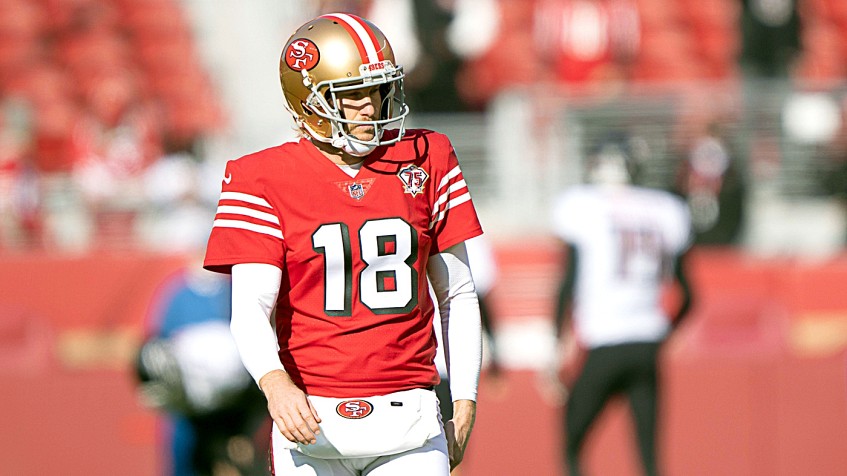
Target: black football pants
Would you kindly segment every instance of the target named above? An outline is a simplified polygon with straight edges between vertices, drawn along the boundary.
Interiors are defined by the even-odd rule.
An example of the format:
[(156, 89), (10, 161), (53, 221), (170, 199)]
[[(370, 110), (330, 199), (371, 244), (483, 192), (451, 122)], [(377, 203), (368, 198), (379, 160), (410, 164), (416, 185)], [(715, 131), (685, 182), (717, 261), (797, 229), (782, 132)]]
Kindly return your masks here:
[(657, 368), (657, 359), (660, 343), (631, 343), (596, 348), (589, 350), (584, 366), (571, 391), (566, 405), (565, 420), (566, 461), (570, 476), (578, 476), (583, 474), (580, 467), (579, 454), (589, 430), (612, 396), (623, 395), (627, 397), (634, 420), (638, 446), (645, 473), (650, 476), (658, 475), (655, 446), (656, 437), (658, 381)]

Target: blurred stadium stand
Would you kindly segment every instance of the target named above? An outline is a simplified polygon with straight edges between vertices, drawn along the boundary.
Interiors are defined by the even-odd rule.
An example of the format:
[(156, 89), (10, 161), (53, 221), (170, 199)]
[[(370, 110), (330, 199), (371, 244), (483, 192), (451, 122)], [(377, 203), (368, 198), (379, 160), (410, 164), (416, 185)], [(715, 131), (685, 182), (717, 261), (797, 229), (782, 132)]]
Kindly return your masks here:
[[(807, 0), (784, 13), (787, 24), (770, 32), (774, 18), (756, 23), (755, 6), (781, 2), (631, 0), (566, 0), (504, 1), (492, 45), (465, 59), (453, 86), (463, 100), (445, 111), (414, 114), (410, 126), (436, 126), (453, 137), (490, 233), (508, 238), (529, 230), (544, 235), (550, 196), (562, 187), (577, 182), (585, 153), (607, 134), (629, 134), (639, 143), (644, 183), (688, 193), (683, 176), (699, 143), (717, 131), (724, 162), (730, 162), (737, 189), (721, 196), (720, 206), (736, 207), (728, 231), (705, 237), (702, 242), (737, 245), (756, 253), (830, 255), (845, 244), (844, 190), (847, 185), (847, 143), (844, 139), (844, 70), (847, 7), (834, 0)], [(0, 93), (3, 100), (5, 211), (0, 247), (49, 247), (79, 251), (94, 246), (145, 246), (137, 219), (152, 197), (130, 193), (151, 164), (174, 151), (189, 151), (209, 169), (219, 170), (225, 160), (294, 137), (293, 128), (277, 99), (276, 52), (285, 32), (321, 7), (309, 2), (287, 1), (243, 9), (200, 1), (6, 0), (0, 7)], [(118, 171), (108, 156), (104, 186), (87, 167), (97, 136), (119, 135), (118, 129), (91, 130), (91, 116), (120, 89), (134, 114), (111, 127), (134, 127), (138, 136), (111, 147), (138, 147), (142, 158)], [(594, 43), (571, 45), (566, 29), (572, 19), (592, 19), (598, 26), (585, 30)], [(780, 225), (795, 215), (817, 231), (798, 235)], [(98, 223), (95, 201), (127, 202), (100, 213), (115, 223)], [(761, 44), (787, 32), (793, 31), (798, 45)], [(691, 201), (707, 216), (716, 205), (698, 196)], [(408, 92), (415, 97), (417, 87), (436, 95), (438, 87), (410, 82)], [(587, 71), (556, 77), (562, 64)], [(213, 178), (202, 198), (214, 202)], [(791, 27), (802, 19), (804, 29)]]
[[(506, 394), (481, 391), (481, 412), (463, 475), (558, 474), (558, 409), (535, 390), (533, 373), (553, 354), (547, 334), (557, 255), (549, 236), (548, 212), (554, 193), (578, 181), (588, 153), (611, 137), (625, 137), (643, 183), (676, 191), (688, 199), (699, 235), (693, 266), (702, 304), (667, 352), (667, 436), (662, 448), (671, 475), (842, 475), (847, 459), (847, 302), (841, 289), (847, 277), (847, 3), (843, 0), (455, 0), (466, 9), (497, 7), (472, 19), (487, 22), (492, 42), (448, 57), (458, 62), (455, 81), (432, 83), (423, 56), (407, 82), (409, 98), (419, 102), (445, 87), (462, 100), (411, 114), (408, 127), (431, 127), (451, 136), (487, 233), (493, 237), (502, 271), (494, 295), (511, 387)], [(293, 28), (331, 4), (363, 12), (401, 1), (210, 0), (0, 0), (0, 322), (0, 413), (18, 432), (3, 432), (0, 449), (3, 474), (151, 474), (156, 467), (154, 417), (137, 404), (126, 368), (156, 282), (182, 264), (184, 247), (174, 226), (201, 223), (214, 210), (224, 161), (295, 137), (282, 101), (277, 74), (279, 47)], [(635, 474), (626, 434), (624, 412), (619, 407), (605, 422), (589, 455), (597, 474)], [(539, 430), (534, 441), (505, 440), (502, 435), (521, 424)], [(575, 18), (587, 43), (568, 44), (565, 24)], [(46, 461), (45, 442), (55, 450)]]

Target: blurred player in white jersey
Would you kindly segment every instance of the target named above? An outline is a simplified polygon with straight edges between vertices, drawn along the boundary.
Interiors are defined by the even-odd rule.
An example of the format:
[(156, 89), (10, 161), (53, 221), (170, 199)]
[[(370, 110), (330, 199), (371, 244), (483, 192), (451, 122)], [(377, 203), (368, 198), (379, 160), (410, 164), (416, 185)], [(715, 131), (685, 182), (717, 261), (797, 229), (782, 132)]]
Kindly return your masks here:
[[(579, 369), (572, 378), (561, 376), (569, 391), (565, 414), (565, 457), (570, 476), (582, 475), (579, 458), (586, 435), (610, 398), (620, 394), (627, 397), (634, 419), (639, 451), (646, 475), (659, 475), (655, 445), (658, 407), (658, 382), (657, 361), (661, 344), (687, 313), (691, 304), (691, 290), (684, 272), (683, 259), (690, 245), (691, 234), (689, 213), (683, 201), (670, 193), (632, 185), (632, 163), (625, 142), (617, 140), (605, 143), (589, 158), (588, 184), (566, 189), (556, 200), (553, 216), (553, 232), (565, 243), (567, 264), (558, 293), (555, 309), (555, 329), (558, 340), (573, 339), (579, 349)], [(661, 306), (663, 287), (675, 280), (681, 295), (678, 308), (672, 317)]]

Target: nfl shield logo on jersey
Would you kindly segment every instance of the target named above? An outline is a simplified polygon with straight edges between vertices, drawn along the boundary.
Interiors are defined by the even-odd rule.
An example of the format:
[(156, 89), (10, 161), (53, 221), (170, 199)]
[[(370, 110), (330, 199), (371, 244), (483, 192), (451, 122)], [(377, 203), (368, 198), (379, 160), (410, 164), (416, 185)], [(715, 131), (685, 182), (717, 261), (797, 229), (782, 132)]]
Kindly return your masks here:
[(349, 186), (348, 190), (351, 197), (355, 199), (361, 199), (364, 195), (364, 190), (362, 184), (354, 183)]
[(352, 198), (356, 200), (362, 199), (369, 190), (375, 179), (371, 178), (372, 179), (364, 179), (357, 181), (351, 181), (335, 182), (339, 189), (346, 193)]
[(415, 165), (410, 165), (401, 169), (397, 174), (398, 177), (403, 184), (405, 193), (410, 193), (413, 197), (422, 192), (424, 188), (425, 183), (429, 177), (428, 173)]

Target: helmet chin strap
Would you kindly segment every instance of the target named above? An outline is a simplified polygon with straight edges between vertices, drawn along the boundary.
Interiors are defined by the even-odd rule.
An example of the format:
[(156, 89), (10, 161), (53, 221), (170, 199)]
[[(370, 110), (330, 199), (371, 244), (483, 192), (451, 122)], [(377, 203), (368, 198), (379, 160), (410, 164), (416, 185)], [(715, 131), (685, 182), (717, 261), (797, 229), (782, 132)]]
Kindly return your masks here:
[(338, 136), (332, 139), (331, 144), (333, 147), (337, 148), (350, 155), (356, 157), (363, 157), (371, 153), (376, 147), (376, 145), (370, 144), (365, 144), (353, 141), (347, 136)]

